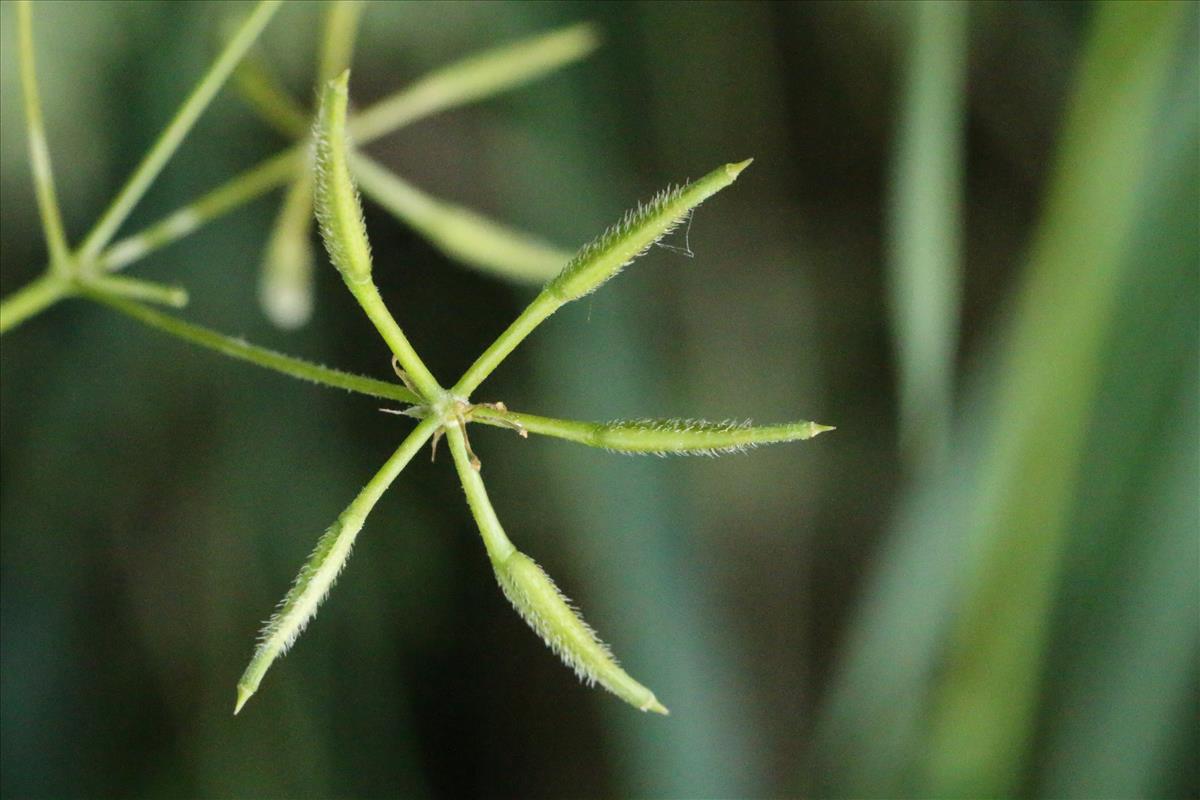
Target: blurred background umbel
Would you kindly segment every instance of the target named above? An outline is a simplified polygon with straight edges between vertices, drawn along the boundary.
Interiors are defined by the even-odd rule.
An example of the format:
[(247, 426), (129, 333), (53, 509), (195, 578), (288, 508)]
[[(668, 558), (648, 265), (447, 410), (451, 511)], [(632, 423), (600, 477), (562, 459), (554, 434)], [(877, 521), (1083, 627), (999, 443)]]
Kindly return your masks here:
[[(556, 314), (478, 394), (522, 410), (585, 419), (650, 416), (810, 418), (839, 427), (816, 441), (719, 459), (633, 459), (495, 430), (472, 431), (499, 512), (514, 539), (552, 573), (629, 667), (673, 712), (651, 719), (577, 683), (503, 602), (447, 461), (415, 460), (371, 516), (349, 566), (316, 622), (236, 721), (232, 691), (258, 627), (321, 532), (392, 449), (407, 426), (364, 399), (293, 382), (192, 349), (83, 302), (63, 303), (4, 336), (1, 352), (2, 793), (10, 797), (645, 796), (904, 796), (1191, 797), (1198, 794), (1198, 476), (1197, 9), (1189, 4), (981, 4), (921, 13), (926, 4), (584, 3), (569, 4), (370, 4), (355, 54), (351, 97), (362, 106), (426, 72), (483, 48), (582, 19), (596, 22), (606, 43), (590, 60), (504, 96), (425, 120), (369, 147), (376, 158), (425, 189), (573, 249), (661, 187), (753, 155), (754, 167), (696, 213), (688, 235), (694, 258), (658, 248), (599, 293)], [(242, 3), (36, 3), (35, 30), (45, 115), (68, 235), (78, 241), (210, 61), (224, 19), (250, 10)], [(258, 262), (279, 200), (275, 193), (137, 264), (136, 275), (186, 284), (193, 298), (185, 316), (288, 352), (386, 379), (387, 354), (327, 263), (319, 265), (316, 315), (302, 332), (283, 334), (265, 321), (255, 299)], [(381, 290), (437, 376), (454, 377), (515, 315), (532, 292), (462, 269), (369, 202), (366, 210)], [(129, 231), (156, 219), (285, 145), (226, 88), (129, 222)], [(0, 295), (34, 278), (44, 261), (25, 149), (11, 2), (0, 5)], [(298, 98), (309, 101), (321, 7), (292, 3), (270, 24), (261, 49)], [(913, 218), (938, 225), (950, 256), (901, 255)], [(940, 364), (949, 393), (906, 406), (904, 389)], [(942, 314), (920, 362), (902, 320)], [(941, 182), (917, 165), (951, 165)]]

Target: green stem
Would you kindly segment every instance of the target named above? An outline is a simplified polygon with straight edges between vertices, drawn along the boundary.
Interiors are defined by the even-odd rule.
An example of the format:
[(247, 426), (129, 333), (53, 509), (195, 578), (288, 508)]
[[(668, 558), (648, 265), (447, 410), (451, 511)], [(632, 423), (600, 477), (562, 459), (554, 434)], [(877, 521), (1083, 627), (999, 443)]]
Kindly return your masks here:
[(156, 141), (121, 191), (85, 239), (79, 250), (80, 259), (86, 263), (94, 259), (111, 240), (113, 236), (181, 143), (246, 52), (258, 37), (281, 4), (282, 0), (260, 0), (258, 5), (201, 80)]
[(443, 394), (443, 390), (410, 343), (382, 299), (375, 284), (369, 280), (365, 283), (357, 284), (347, 281), (347, 285), (363, 310), (398, 361), (418, 391), (429, 401), (434, 401)]
[(361, 0), (334, 0), (329, 5), (326, 15), (317, 76), (317, 86), (321, 87), (350, 67), (359, 24), (365, 5)]
[(74, 292), (74, 288), (70, 282), (54, 273), (48, 272), (4, 298), (0, 305), (0, 334), (4, 333)]
[(116, 271), (188, 235), (203, 225), (227, 212), (252, 200), (285, 183), (302, 168), (306, 157), (306, 146), (296, 145), (243, 172), (224, 184), (140, 231), (116, 242), (96, 259), (96, 268), (101, 271)]
[(446, 426), (446, 436), (467, 501), (480, 532), (489, 556), (493, 562), (502, 562), (517, 549), (507, 536), (490, 501), (480, 473), (473, 466), (467, 447), (465, 435), (459, 426)]
[(177, 308), (185, 307), (188, 302), (188, 292), (181, 287), (171, 286), (124, 276), (101, 275), (79, 279), (80, 284), (94, 289), (101, 293), (137, 300), (145, 301)]
[(71, 261), (57, 199), (49, 150), (46, 139), (36, 75), (32, 26), (32, 2), (23, 0), (17, 5), (18, 21), (19, 62), (27, 130), (28, 146), (36, 196), (44, 234), (50, 256), (50, 268), (61, 276), (70, 275)]
[[(296, 145), (239, 174), (193, 203), (178, 210), (151, 226), (119, 241), (97, 257), (97, 263), (102, 270), (115, 271), (189, 234), (205, 223), (287, 182), (301, 166), (306, 155), (306, 145)], [(424, 116), (467, 102), (478, 96), (449, 96), (436, 104), (413, 99), (432, 90), (420, 88), (441, 73), (455, 69), (455, 64), (377, 102), (347, 123), (348, 132), (358, 145), (362, 146)], [(545, 62), (547, 69), (535, 74), (525, 74), (520, 82), (493, 84), (493, 90), (498, 92), (539, 76), (557, 66), (562, 66), (588, 54), (595, 45), (595, 34), (589, 27), (574, 26), (526, 41), (536, 45), (536, 39), (558, 37), (556, 48), (561, 56), (557, 61)]]
[(462, 60), (435, 71), (419, 79), (404, 90), (376, 104), (359, 114), (349, 128), (352, 135), (359, 144), (379, 137), (422, 118), (506, 91), (543, 76), (590, 54), (600, 42), (591, 24), (583, 23), (527, 38)]
[(351, 151), (351, 168), (362, 192), (407, 224), (452, 258), (490, 274), (530, 283), (543, 283), (557, 274), (570, 259), (570, 255), (530, 235), (494, 222), (469, 209), (446, 202), (426, 194), (362, 153)]
[(518, 317), (474, 362), (450, 391), (457, 396), (468, 397), (515, 348), (539, 325), (563, 305), (565, 301), (543, 291), (524, 309)]
[(232, 87), (260, 118), (279, 133), (290, 139), (298, 139), (306, 135), (311, 124), (311, 112), (301, 106), (290, 96), (280, 90), (279, 85), (260, 58), (251, 53), (241, 63), (231, 78)]
[(421, 422), (406, 438), (332, 525), (320, 538), (310, 558), (302, 568), (276, 614), (267, 622), (254, 655), (237, 684), (237, 698), (234, 713), (238, 713), (257, 688), (273, 661), (285, 653), (312, 618), (348, 559), (354, 542), (367, 517), (380, 498), (433, 433), (440, 423), (435, 417)]
[(80, 292), (90, 299), (107, 306), (147, 326), (197, 345), (284, 375), (339, 389), (410, 404), (423, 402), (415, 394), (400, 385), (340, 371), (266, 349), (177, 318), (131, 301), (94, 290), (84, 289)]
[[(205, 223), (287, 182), (301, 166), (306, 156), (306, 145), (295, 145), (234, 177), (198, 200), (176, 211), (145, 229), (119, 241), (97, 257), (97, 264), (104, 270), (115, 271), (189, 234)], [(452, 65), (372, 105), (347, 122), (348, 132), (357, 145), (362, 146), (424, 116), (467, 102), (478, 96), (450, 98), (437, 103), (415, 102), (412, 96), (432, 91), (420, 88), (441, 73), (454, 69), (456, 65)], [(586, 56), (595, 46), (595, 32), (584, 26), (572, 27), (526, 41), (536, 45), (539, 38), (561, 37), (556, 47), (560, 55), (558, 61), (546, 62), (547, 70), (534, 74), (526, 74), (518, 83), (494, 83), (493, 91), (501, 91), (537, 77), (554, 68)]]
[(650, 690), (635, 680), (621, 668), (609, 650), (553, 581), (537, 563), (516, 549), (505, 533), (490, 502), (482, 479), (472, 463), (463, 431), (457, 426), (446, 429), (457, 472), (473, 515), (479, 528), (501, 589), (514, 608), (555, 654), (587, 685), (599, 684), (636, 708), (665, 715), (669, 713)]

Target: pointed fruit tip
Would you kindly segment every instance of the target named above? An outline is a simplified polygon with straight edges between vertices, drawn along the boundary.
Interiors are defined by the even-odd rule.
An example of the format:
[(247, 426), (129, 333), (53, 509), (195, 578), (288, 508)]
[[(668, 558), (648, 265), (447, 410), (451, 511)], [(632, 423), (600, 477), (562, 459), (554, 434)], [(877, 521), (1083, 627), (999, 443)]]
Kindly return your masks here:
[(650, 703), (641, 710), (657, 713), (664, 716), (666, 716), (670, 714), (669, 710), (658, 701), (657, 698), (652, 698)]
[(234, 715), (237, 715), (254, 692), (245, 688), (240, 685), (237, 689), (237, 699), (235, 703)]
[(826, 432), (836, 430), (836, 426), (825, 425), (817, 423), (812, 423), (812, 435), (814, 436)]
[(754, 158), (749, 158), (743, 161), (735, 163), (726, 164), (726, 170), (730, 177), (737, 178), (744, 169), (748, 167), (753, 162)]

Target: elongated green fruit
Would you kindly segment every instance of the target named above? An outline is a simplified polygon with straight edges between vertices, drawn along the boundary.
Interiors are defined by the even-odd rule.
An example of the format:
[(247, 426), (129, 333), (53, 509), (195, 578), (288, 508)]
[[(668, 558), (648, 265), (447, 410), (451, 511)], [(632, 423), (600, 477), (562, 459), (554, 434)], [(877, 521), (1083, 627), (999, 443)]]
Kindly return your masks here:
[(473, 412), (472, 420), (485, 424), (508, 427), (516, 425), (530, 433), (546, 435), (616, 452), (632, 454), (717, 456), (742, 452), (764, 444), (806, 440), (835, 428), (814, 422), (804, 421), (766, 426), (753, 426), (749, 420), (710, 421), (693, 419), (635, 419), (598, 423), (558, 419), (517, 412), (495, 410), (480, 406)]
[(567, 599), (541, 567), (524, 553), (514, 550), (505, 558), (491, 560), (497, 579), (504, 593), (514, 608), (547, 645), (588, 686), (598, 684), (640, 710), (664, 714), (669, 713), (650, 690), (633, 679), (620, 667), (610, 650), (572, 607)]
[(260, 274), (259, 289), (260, 304), (269, 319), (278, 327), (289, 331), (305, 325), (311, 316), (313, 305), (315, 257), (310, 239), (312, 220), (312, 181), (310, 175), (306, 173), (294, 180), (287, 192), (269, 239)]
[(753, 160), (748, 159), (742, 162), (727, 164), (718, 168), (702, 178), (685, 186), (665, 189), (647, 202), (626, 213), (623, 219), (600, 236), (583, 247), (546, 287), (548, 292), (565, 301), (573, 300), (593, 292), (676, 228), (695, 207), (714, 194), (730, 185)]
[(287, 652), (315, 615), (320, 605), (348, 560), (354, 542), (365, 521), (363, 516), (345, 513), (320, 536), (311, 555), (298, 574), (276, 613), (271, 616), (263, 628), (255, 653), (237, 685), (237, 698), (234, 714), (238, 713), (250, 697), (256, 692), (263, 677), (273, 662)]
[(545, 76), (589, 55), (599, 45), (599, 37), (594, 27), (586, 22), (539, 34), (471, 56), (427, 74), (405, 89), (365, 110), (351, 125), (353, 133), (361, 141), (377, 137), (440, 111), (461, 106), (499, 94)]
[(313, 553), (297, 575), (292, 587), (264, 627), (254, 654), (238, 683), (234, 714), (238, 713), (247, 701), (256, 691), (262, 679), (274, 661), (286, 653), (314, 616), (348, 559), (354, 542), (368, 515), (385, 491), (432, 434), (438, 423), (437, 419), (427, 419), (416, 427), (346, 509), (319, 539)]
[(444, 391), (416, 352), (384, 302), (371, 278), (371, 255), (359, 197), (348, 167), (348, 145), (346, 131), (349, 71), (345, 70), (340, 77), (326, 83), (314, 132), (316, 156), (315, 163), (314, 196), (316, 214), (327, 251), (349, 289), (419, 393), (426, 399), (442, 397)]
[(447, 439), (464, 492), (501, 588), (516, 610), (558, 656), (588, 685), (599, 684), (617, 696), (641, 710), (665, 714), (669, 713), (651, 691), (630, 677), (619, 665), (608, 648), (572, 607), (553, 582), (537, 564), (516, 549), (501, 526), (479, 472), (473, 467), (463, 431), (457, 426), (446, 429)]
[(566, 303), (593, 292), (682, 223), (697, 206), (717, 192), (733, 183), (753, 159), (723, 165), (702, 178), (685, 186), (666, 189), (649, 201), (626, 213), (622, 220), (577, 252), (558, 275), (549, 282), (520, 315), (476, 360), (452, 389), (455, 395), (466, 397), (539, 325)]
[(316, 154), (314, 200), (316, 214), (325, 244), (332, 261), (348, 283), (362, 284), (370, 280), (372, 267), (371, 254), (357, 190), (350, 173), (346, 157), (348, 146), (345, 133), (349, 70), (326, 84), (314, 134)]

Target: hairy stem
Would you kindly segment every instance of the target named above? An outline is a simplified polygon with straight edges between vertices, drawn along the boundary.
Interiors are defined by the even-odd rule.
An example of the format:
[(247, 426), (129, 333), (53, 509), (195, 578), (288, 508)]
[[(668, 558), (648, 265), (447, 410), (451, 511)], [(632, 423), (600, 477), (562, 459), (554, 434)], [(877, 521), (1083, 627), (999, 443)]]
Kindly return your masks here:
[(147, 326), (191, 343), (281, 374), (330, 387), (403, 403), (416, 404), (422, 402), (419, 397), (403, 386), (322, 366), (308, 361), (279, 353), (177, 318), (128, 300), (85, 288), (80, 293), (96, 302), (103, 304)]

